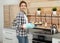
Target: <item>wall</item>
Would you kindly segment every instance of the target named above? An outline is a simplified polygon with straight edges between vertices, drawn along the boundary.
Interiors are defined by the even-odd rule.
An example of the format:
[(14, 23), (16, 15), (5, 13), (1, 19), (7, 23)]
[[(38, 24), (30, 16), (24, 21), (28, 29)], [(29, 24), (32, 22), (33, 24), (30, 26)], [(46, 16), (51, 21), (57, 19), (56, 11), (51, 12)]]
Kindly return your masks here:
[(55, 6), (59, 7), (60, 5), (60, 1), (46, 1), (44, 2), (37, 2), (31, 3), (30, 7), (57, 7)]

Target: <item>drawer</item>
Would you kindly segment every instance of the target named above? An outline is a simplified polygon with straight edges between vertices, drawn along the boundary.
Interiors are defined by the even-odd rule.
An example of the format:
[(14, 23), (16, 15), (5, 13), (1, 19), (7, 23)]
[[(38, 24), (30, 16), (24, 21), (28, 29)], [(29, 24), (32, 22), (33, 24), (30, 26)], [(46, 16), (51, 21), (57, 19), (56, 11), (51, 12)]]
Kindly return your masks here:
[(14, 33), (17, 31), (9, 30), (3, 30), (3, 32), (7, 32)]
[(15, 36), (14, 38), (4, 37), (3, 39), (3, 43), (18, 43), (18, 40)]
[(16, 35), (16, 32), (5, 32), (4, 34)]
[(6, 31), (5, 32), (4, 30), (3, 35), (12, 36), (16, 36), (16, 32)]
[(8, 38), (4, 38), (3, 41), (3, 43), (13, 43), (13, 39)]
[(8, 38), (13, 39), (15, 37), (11, 36), (3, 36), (3, 39)]
[(5, 34), (4, 36), (3, 34), (3, 38), (12, 38), (10, 39), (16, 38), (16, 35), (9, 34)]
[(12, 34), (5, 34), (2, 36), (7, 37), (12, 37), (10, 38), (15, 37), (17, 36), (13, 34)]
[(4, 37), (8, 37), (12, 38), (16, 37), (16, 34), (10, 34), (6, 33), (2, 36)]

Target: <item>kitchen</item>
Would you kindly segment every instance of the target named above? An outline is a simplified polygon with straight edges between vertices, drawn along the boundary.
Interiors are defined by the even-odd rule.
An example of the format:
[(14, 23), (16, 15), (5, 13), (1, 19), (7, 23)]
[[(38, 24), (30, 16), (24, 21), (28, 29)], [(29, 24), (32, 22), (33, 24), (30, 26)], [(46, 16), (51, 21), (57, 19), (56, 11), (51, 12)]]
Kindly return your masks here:
[[(52, 43), (60, 43), (60, 39), (59, 39), (59, 33), (53, 35), (50, 35), (50, 33), (49, 34), (45, 34), (45, 32), (49, 30), (49, 33), (51, 28), (50, 27), (52, 24), (56, 24), (58, 31), (60, 32), (60, 17), (59, 17), (60, 15), (59, 14), (60, 14), (60, 5), (59, 4), (60, 4), (60, 1), (59, 0), (57, 1), (57, 0), (54, 1), (54, 0), (49, 1), (49, 0), (44, 1), (44, 0), (38, 0), (38, 1), (34, 0), (33, 1), (30, 0), (30, 1), (29, 0), (24, 0), (27, 1), (27, 3), (29, 3), (28, 8), (30, 12), (30, 15), (28, 15), (28, 18), (30, 22), (34, 23), (37, 27), (31, 30), (28, 30), (33, 32), (33, 34), (36, 34), (37, 35), (36, 33), (38, 33), (38, 35), (42, 34), (42, 33), (40, 33), (40, 30), (44, 31), (44, 34), (48, 36), (50, 35), (50, 37), (52, 37)], [(2, 30), (4, 30), (5, 28), (11, 28), (12, 25), (12, 22), (16, 15), (19, 9), (18, 9), (18, 5), (17, 5), (20, 0), (17, 1), (17, 0), (15, 1), (15, 0), (12, 1), (9, 0), (7, 1), (7, 0), (3, 1), (3, 0), (1, 0), (2, 3), (1, 3), (1, 15), (0, 16), (1, 16), (0, 27), (1, 27), (1, 34), (2, 34)], [(53, 11), (52, 10), (53, 8), (57, 9), (57, 13), (55, 12), (56, 14), (53, 14)], [(37, 15), (37, 11), (39, 8), (41, 11), (40, 15)], [(12, 30), (14, 34), (16, 34), (14, 33), (16, 31)], [(10, 30), (8, 29), (8, 30), (6, 30), (6, 32), (8, 31), (9, 32)], [(40, 42), (34, 42), (34, 43), (40, 43)], [(46, 43), (46, 42), (41, 42), (41, 43)], [(1, 38), (2, 40), (5, 40), (4, 38), (3, 39)], [(5, 31), (3, 31), (3, 33), (5, 33)], [(3, 34), (3, 37), (4, 37), (4, 34)], [(13, 43), (10, 41), (10, 43)], [(7, 12), (5, 12), (7, 10)], [(7, 42), (6, 40), (5, 42)], [(44, 36), (43, 37), (41, 36), (43, 38)], [(6, 16), (6, 15), (8, 15)], [(32, 19), (32, 18), (34, 18)], [(8, 22), (6, 23), (6, 22)], [(45, 30), (47, 30), (45, 31)], [(34, 32), (36, 32), (34, 33)], [(5, 2), (5, 3), (4, 2)], [(15, 13), (14, 12), (15, 12)], [(5, 18), (4, 17), (5, 17)], [(4, 18), (4, 19), (3, 18)], [(9, 31), (8, 31), (9, 30)], [(39, 33), (38, 33), (39, 32)], [(40, 33), (40, 34), (39, 33)], [(6, 35), (6, 34), (5, 34)], [(1, 36), (2, 37), (2, 36)], [(34, 37), (34, 36), (33, 36)], [(11, 39), (10, 39), (11, 40)], [(48, 39), (49, 40), (49, 39)], [(8, 41), (9, 42), (9, 41)], [(56, 42), (55, 42), (56, 41)], [(3, 42), (4, 43), (4, 42)], [(15, 42), (14, 42), (15, 43)], [(16, 42), (17, 43), (17, 42)]]

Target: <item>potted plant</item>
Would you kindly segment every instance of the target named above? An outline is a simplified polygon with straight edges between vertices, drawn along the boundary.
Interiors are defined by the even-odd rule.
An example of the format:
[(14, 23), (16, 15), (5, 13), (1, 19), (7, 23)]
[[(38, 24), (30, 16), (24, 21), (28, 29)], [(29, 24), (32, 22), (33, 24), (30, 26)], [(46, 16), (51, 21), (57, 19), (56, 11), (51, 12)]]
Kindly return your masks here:
[(53, 11), (53, 15), (56, 15), (56, 12), (57, 8), (55, 7), (51, 10)]
[(38, 8), (37, 11), (37, 15), (40, 15), (41, 11), (41, 8)]

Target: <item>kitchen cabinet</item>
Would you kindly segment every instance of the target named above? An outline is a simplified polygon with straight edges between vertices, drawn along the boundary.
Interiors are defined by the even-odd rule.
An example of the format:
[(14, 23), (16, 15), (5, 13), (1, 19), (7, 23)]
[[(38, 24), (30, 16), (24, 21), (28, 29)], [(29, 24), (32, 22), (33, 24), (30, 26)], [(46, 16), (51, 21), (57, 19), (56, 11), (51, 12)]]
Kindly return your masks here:
[[(16, 36), (16, 30), (12, 29), (4, 29), (3, 32), (3, 43), (18, 43), (18, 40)], [(28, 39), (29, 43), (32, 43), (32, 40), (33, 36), (30, 32), (28, 35)]]
[(52, 43), (60, 43), (60, 39), (58, 38), (52, 38)]
[(18, 41), (16, 37), (16, 30), (6, 29), (4, 29), (3, 32), (3, 43), (18, 43)]

